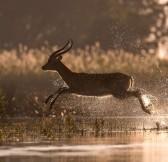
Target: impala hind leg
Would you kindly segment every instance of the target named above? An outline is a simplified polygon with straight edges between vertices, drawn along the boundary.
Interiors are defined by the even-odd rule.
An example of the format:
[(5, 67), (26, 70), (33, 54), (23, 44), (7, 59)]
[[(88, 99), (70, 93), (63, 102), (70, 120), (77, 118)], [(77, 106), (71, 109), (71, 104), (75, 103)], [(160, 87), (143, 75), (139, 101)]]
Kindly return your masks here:
[(128, 94), (133, 96), (137, 97), (141, 105), (143, 111), (149, 114), (153, 114), (154, 110), (154, 106), (150, 100), (146, 95), (142, 94), (142, 93), (138, 88), (137, 90), (133, 90), (128, 92)]
[(69, 91), (70, 90), (65, 87), (62, 88), (57, 91), (57, 95), (51, 103), (50, 106), (50, 110), (51, 110), (54, 104), (58, 98), (61, 94), (69, 92)]

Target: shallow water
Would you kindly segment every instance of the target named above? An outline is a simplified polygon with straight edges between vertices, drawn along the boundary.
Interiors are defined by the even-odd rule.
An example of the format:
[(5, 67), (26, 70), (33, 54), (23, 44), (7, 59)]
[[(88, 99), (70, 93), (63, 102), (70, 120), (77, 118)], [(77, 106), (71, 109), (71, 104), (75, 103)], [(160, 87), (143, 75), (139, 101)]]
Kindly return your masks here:
[(114, 132), (108, 135), (101, 136), (97, 137), (91, 136), (93, 135), (66, 137), (58, 137), (57, 141), (49, 142), (25, 142), (3, 143), (0, 144), (0, 162), (10, 162), (8, 161), (17, 162), (26, 161), (33, 162), (59, 162), (70, 161), (77, 162), (75, 161), (100, 162), (112, 161), (137, 162), (164, 162), (168, 161), (168, 131), (161, 132), (157, 132), (151, 131), (146, 132), (140, 131), (142, 132)]

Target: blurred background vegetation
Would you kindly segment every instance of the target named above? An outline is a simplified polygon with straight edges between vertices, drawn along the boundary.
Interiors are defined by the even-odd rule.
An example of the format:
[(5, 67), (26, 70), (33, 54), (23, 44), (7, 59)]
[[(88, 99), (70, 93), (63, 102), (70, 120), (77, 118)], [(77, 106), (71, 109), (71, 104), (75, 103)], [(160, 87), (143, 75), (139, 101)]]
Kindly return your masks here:
[(167, 86), (168, 35), (168, 0), (81, 0), (70, 0), (72, 1), (59, 0), (39, 1), (41, 0), (30, 1), (16, 0), (12, 1), (8, 0), (0, 0), (0, 34), (0, 87), (3, 91), (3, 95), (7, 103), (6, 110), (7, 116), (23, 116), (41, 115), (44, 106), (43, 102), (53, 87), (57, 85), (58, 76), (54, 78), (54, 75), (45, 73), (41, 70), (41, 66), (47, 61), (48, 54), (64, 44), (69, 38), (73, 38), (74, 42), (74, 47), (70, 54), (65, 55), (63, 62), (72, 70), (78, 72), (98, 73), (113, 72), (119, 71), (134, 76), (138, 82), (138, 86), (149, 89), (153, 86), (158, 87), (149, 91), (154, 93), (159, 90), (161, 96), (167, 97)]
[(0, 41), (1, 48), (10, 48), (18, 46), (19, 43), (27, 45), (30, 48), (35, 48), (40, 47), (45, 43), (52, 45), (58, 44), (59, 45), (63, 44), (67, 38), (73, 38), (75, 42), (75, 47), (85, 47), (85, 45), (93, 45), (96, 41), (100, 42), (102, 48), (108, 49), (109, 48), (121, 48), (127, 51), (135, 52), (139, 52), (142, 48), (147, 49), (156, 49), (159, 41), (168, 35), (168, 11), (167, 0), (93, 0), (73, 0), (69, 1), (61, 0), (39, 1), (41, 0), (31, 1), (16, 0), (11, 2), (10, 0), (1, 0), (0, 11), (1, 36)]

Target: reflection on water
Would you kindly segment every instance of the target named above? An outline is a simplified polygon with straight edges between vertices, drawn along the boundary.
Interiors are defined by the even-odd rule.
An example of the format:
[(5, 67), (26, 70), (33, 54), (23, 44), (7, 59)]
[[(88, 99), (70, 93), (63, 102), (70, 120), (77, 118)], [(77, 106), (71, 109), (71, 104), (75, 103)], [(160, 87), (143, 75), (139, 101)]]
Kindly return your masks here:
[(113, 161), (136, 162), (164, 162), (168, 161), (168, 132), (121, 132), (113, 133), (107, 136), (101, 137), (94, 137), (90, 136), (80, 137), (74, 137), (68, 138), (64, 137), (60, 138), (53, 142), (32, 142), (34, 143), (29, 142), (23, 143), (25, 142), (19, 143), (4, 143), (0, 145), (0, 162), (10, 162), (8, 161), (18, 162), (22, 161), (27, 162), (27, 161), (32, 162), (55, 162), (74, 161), (74, 162), (78, 161), (99, 162)]

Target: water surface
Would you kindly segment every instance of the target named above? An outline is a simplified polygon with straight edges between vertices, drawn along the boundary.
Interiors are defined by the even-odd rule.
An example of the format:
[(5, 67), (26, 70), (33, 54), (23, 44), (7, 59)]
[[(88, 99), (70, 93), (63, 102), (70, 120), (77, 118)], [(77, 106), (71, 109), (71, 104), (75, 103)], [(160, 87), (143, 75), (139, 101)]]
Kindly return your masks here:
[(151, 131), (147, 131), (145, 132), (142, 131), (138, 132), (114, 132), (110, 134), (102, 136), (96, 137), (92, 135), (80, 136), (74, 136), (58, 137), (55, 141), (51, 142), (26, 142), (0, 143), (0, 162), (10, 162), (8, 161), (17, 162), (22, 162), (20, 161), (29, 162), (61, 162), (70, 161), (75, 162), (79, 161), (96, 162), (118, 161), (129, 162), (164, 162), (168, 161), (168, 132), (166, 131), (157, 132)]

